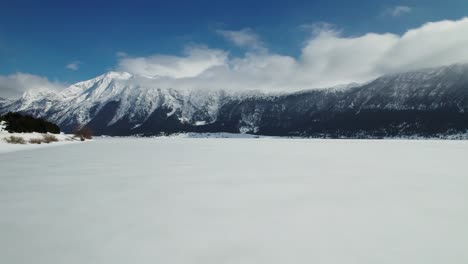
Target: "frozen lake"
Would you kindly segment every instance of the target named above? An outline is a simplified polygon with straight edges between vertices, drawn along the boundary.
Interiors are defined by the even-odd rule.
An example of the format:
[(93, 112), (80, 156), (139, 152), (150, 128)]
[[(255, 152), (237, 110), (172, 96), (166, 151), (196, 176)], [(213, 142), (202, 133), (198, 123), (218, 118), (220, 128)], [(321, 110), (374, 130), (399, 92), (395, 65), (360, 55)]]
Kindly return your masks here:
[(109, 263), (213, 264), (236, 263), (311, 263), (340, 264), (359, 263), (468, 264), (468, 141), (372, 141), (273, 139), (207, 139), (161, 138), (156, 139), (103, 139), (92, 142), (0, 154), (0, 263), (70, 264)]

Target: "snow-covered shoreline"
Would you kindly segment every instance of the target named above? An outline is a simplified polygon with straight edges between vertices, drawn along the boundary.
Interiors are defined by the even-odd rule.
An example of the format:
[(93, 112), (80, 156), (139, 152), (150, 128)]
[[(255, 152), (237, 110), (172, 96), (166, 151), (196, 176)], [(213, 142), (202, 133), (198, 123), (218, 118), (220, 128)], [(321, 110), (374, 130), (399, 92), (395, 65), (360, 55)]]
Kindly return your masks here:
[[(34, 149), (61, 145), (80, 142), (79, 139), (74, 138), (74, 135), (61, 133), (59, 134), (46, 134), (34, 132), (30, 133), (10, 133), (5, 130), (5, 124), (3, 121), (0, 125), (0, 154), (5, 153), (16, 151)], [(48, 143), (44, 143), (38, 144), (28, 142), (35, 139), (39, 140), (43, 139), (46, 135), (50, 135), (56, 138), (57, 141)], [(8, 143), (6, 140), (12, 137), (16, 137), (20, 138), (24, 140), (24, 144), (20, 144)]]
[[(81, 142), (79, 140), (73, 139), (73, 135), (63, 134), (53, 135), (59, 140), (56, 142), (36, 144), (26, 142), (30, 139), (40, 139), (43, 134), (39, 133), (7, 133), (9, 134), (0, 133), (0, 154), (11, 152), (24, 150), (28, 150), (40, 148), (51, 147), (69, 144), (77, 143)], [(11, 136), (21, 137), (25, 139), (26, 143), (24, 144), (17, 144), (7, 143), (4, 139)]]
[[(430, 141), (452, 141), (456, 142), (463, 141), (468, 141), (468, 134), (456, 135), (444, 137), (434, 137), (430, 138), (417, 136), (399, 137), (371, 138), (332, 138), (310, 137), (291, 137), (269, 136), (246, 134), (222, 133), (180, 133), (176, 134), (155, 136), (125, 136), (121, 137), (99, 136), (95, 138), (99, 140), (106, 139), (169, 139), (167, 140), (176, 139), (243, 139), (278, 140), (304, 140), (308, 141), (312, 140), (335, 141), (333, 140), (348, 141)], [(0, 154), (9, 152), (34, 149), (46, 147), (63, 145), (73, 143), (82, 142), (70, 134), (50, 134), (57, 138), (58, 142), (45, 143), (39, 144), (27, 143), (31, 139), (38, 139), (42, 138), (44, 134), (33, 132), (35, 133), (10, 133), (1, 128), (0, 129)], [(7, 143), (5, 139), (12, 136), (24, 138), (26, 144), (15, 144)]]
[(411, 136), (387, 137), (377, 138), (379, 137), (364, 137), (358, 138), (344, 137), (340, 138), (330, 137), (312, 137), (290, 136), (276, 136), (260, 135), (236, 133), (219, 132), (213, 133), (202, 133), (189, 132), (185, 133), (178, 133), (165, 135), (145, 136), (140, 135), (126, 136), (100, 136), (106, 138), (170, 138), (177, 139), (182, 138), (205, 139), (219, 138), (222, 139), (224, 138), (229, 139), (292, 139), (315, 140), (428, 140), (432, 141), (443, 140), (453, 141), (468, 140), (468, 133), (461, 134), (445, 135), (440, 135), (432, 137), (427, 137), (415, 135)]

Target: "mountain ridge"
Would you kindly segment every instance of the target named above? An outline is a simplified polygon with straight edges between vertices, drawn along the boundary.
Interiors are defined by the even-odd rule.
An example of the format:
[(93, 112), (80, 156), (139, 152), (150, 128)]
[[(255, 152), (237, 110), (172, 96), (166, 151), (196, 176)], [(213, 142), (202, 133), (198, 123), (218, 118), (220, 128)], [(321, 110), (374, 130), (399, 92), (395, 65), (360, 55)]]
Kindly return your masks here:
[(94, 130), (96, 134), (121, 135), (156, 135), (162, 133), (197, 132), (214, 132), (247, 133), (280, 136), (348, 137), (374, 137), (412, 135), (432, 136), (443, 134), (466, 133), (468, 129), (468, 121), (466, 113), (468, 109), (468, 64), (457, 64), (448, 66), (394, 74), (383, 76), (362, 85), (353, 84), (323, 89), (313, 89), (296, 92), (267, 93), (259, 91), (193, 90), (164, 89), (153, 86), (150, 78), (136, 76), (123, 72), (108, 72), (93, 79), (77, 83), (60, 92), (28, 92), (16, 100), (0, 101), (0, 113), (11, 112), (21, 112), (53, 121), (66, 131), (85, 125)]

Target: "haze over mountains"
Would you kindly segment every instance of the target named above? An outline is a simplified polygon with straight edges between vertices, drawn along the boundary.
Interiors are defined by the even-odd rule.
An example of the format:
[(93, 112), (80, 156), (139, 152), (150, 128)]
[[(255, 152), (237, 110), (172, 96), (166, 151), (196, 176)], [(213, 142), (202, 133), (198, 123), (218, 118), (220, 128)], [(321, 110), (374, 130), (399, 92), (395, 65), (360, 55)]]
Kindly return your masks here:
[(155, 135), (163, 133), (194, 132), (223, 132), (286, 136), (368, 137), (421, 136), (435, 136), (465, 133), (468, 129), (468, 65), (463, 64), (447, 66), (384, 76), (365, 84), (287, 93), (267, 93), (253, 90), (249, 91), (240, 91), (209, 89), (162, 89), (152, 85), (152, 79), (123, 72), (109, 72), (93, 79), (77, 83), (59, 92), (45, 90), (25, 92), (18, 100), (0, 100), (0, 113), (13, 112), (27, 113), (57, 123), (64, 131), (70, 131), (79, 126), (89, 126), (96, 134), (117, 135)]

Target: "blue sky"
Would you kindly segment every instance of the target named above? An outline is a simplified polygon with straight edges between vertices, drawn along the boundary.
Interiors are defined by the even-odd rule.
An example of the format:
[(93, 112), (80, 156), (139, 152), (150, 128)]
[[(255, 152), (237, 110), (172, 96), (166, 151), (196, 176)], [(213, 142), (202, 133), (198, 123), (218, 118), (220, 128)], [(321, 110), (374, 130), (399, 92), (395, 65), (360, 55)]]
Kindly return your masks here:
[[(211, 48), (227, 50), (233, 55), (243, 53), (242, 48), (237, 47), (217, 34), (217, 30), (237, 30), (249, 28), (259, 36), (264, 44), (271, 52), (296, 57), (300, 54), (304, 42), (310, 35), (307, 25), (323, 22), (332, 24), (345, 35), (352, 36), (364, 34), (368, 32), (401, 34), (411, 28), (417, 27), (428, 21), (453, 20), (459, 19), (468, 13), (468, 3), (464, 0), (438, 1), (434, 0), (420, 1), (415, 0), (397, 1), (358, 1), (338, 0), (316, 1), (146, 1), (139, 0), (127, 1), (24, 1), (0, 0), (0, 74), (4, 75), (19, 72), (29, 73), (68, 83), (90, 78), (116, 67), (118, 63), (117, 52), (122, 51), (131, 56), (148, 56), (152, 54), (165, 54), (180, 55), (187, 45), (205, 45)], [(409, 8), (395, 13), (397, 6)]]

